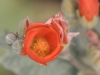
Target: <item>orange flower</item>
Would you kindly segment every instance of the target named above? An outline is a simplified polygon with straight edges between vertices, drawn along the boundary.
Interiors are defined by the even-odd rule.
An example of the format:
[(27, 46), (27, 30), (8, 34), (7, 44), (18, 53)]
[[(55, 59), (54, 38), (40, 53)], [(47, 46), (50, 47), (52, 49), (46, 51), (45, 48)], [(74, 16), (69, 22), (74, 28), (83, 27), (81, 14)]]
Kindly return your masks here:
[(56, 58), (60, 52), (61, 52), (63, 48), (62, 44), (63, 42), (67, 44), (68, 43), (67, 40), (66, 32), (67, 24), (65, 22), (63, 17), (61, 13), (58, 13), (58, 14), (51, 18), (45, 23), (37, 22), (31, 23), (26, 30), (26, 32), (24, 40), (24, 47), (21, 53), (21, 55), (27, 55), (33, 60), (41, 64), (46, 65), (46, 62), (48, 62)]
[(86, 16), (84, 17), (88, 20), (86, 21), (91, 21), (92, 20), (94, 16), (98, 16), (99, 12), (99, 4), (98, 0), (79, 0), (79, 12), (81, 16)]
[(30, 57), (33, 60), (41, 64), (46, 65), (46, 63), (51, 61), (55, 59), (60, 53), (63, 49), (63, 46), (66, 46), (64, 45), (62, 46), (63, 42), (65, 44), (69, 44), (69, 43), (73, 37), (77, 36), (79, 33), (80, 32), (74, 33), (69, 33), (68, 30), (68, 26), (65, 21), (63, 15), (60, 13), (58, 13), (58, 14), (54, 16), (49, 19), (44, 23), (40, 22), (34, 22), (32, 23), (28, 17), (27, 17), (19, 23), (18, 30), (19, 31), (15, 34), (13, 33), (9, 33), (6, 37), (6, 41), (8, 45), (12, 46), (13, 51), (17, 53), (17, 54), (21, 54), (22, 56), (26, 55)]

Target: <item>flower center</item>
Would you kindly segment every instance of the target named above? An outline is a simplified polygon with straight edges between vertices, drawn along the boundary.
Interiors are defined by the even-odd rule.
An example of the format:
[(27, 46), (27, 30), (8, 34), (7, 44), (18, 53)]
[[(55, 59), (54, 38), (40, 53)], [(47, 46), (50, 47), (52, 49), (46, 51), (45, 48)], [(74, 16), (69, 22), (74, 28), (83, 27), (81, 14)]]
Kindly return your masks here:
[(38, 39), (34, 39), (32, 45), (31, 44), (31, 49), (40, 56), (45, 57), (50, 51), (50, 46), (46, 39), (44, 38), (36, 38)]

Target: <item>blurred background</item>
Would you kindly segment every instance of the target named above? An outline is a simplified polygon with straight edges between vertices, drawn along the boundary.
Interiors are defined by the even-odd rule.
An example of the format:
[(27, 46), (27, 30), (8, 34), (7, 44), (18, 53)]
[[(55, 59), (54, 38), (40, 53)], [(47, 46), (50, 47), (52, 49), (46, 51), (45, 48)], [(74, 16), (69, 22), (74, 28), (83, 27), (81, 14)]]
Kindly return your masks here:
[[(98, 37), (100, 33), (99, 17), (94, 15), (93, 14), (92, 18), (95, 18), (89, 22), (87, 20), (84, 16), (85, 15), (80, 15), (79, 6), (77, 0), (0, 0), (0, 75), (100, 75), (100, 39)], [(7, 45), (5, 40), (5, 36), (10, 32), (15, 32), (18, 30), (18, 26), (21, 20), (23, 20), (27, 15), (32, 21), (33, 22), (44, 22), (49, 18), (53, 16), (59, 12), (62, 12), (68, 25), (70, 25), (70, 32), (78, 32), (82, 33), (72, 40), (68, 49), (65, 48), (58, 57), (57, 59), (47, 64), (49, 65), (45, 67), (43, 66), (41, 66), (32, 60), (27, 57), (22, 57), (13, 52), (12, 48)], [(94, 35), (93, 36), (87, 37), (86, 31), (90, 29), (90, 33)], [(99, 43), (96, 45), (92, 44), (89, 39), (91, 39), (94, 41), (92, 42), (99, 41)], [(95, 5), (95, 0), (90, 0), (91, 2), (89, 2)], [(83, 2), (88, 6), (87, 0), (86, 2)], [(93, 33), (94, 31), (95, 33), (95, 34)], [(82, 0), (84, 1), (86, 0)], [(78, 9), (78, 13), (77, 11)]]
[(40, 22), (47, 21), (45, 20), (57, 13), (61, 11), (61, 0), (8, 0), (10, 1), (6, 0), (0, 0), (0, 21), (1, 19), (0, 23), (1, 23), (0, 27), (0, 31), (2, 31), (6, 29), (10, 30), (11, 31), (16, 31), (17, 26), (21, 20), (25, 18), (27, 16), (29, 16), (31, 20), (35, 22), (36, 21)]

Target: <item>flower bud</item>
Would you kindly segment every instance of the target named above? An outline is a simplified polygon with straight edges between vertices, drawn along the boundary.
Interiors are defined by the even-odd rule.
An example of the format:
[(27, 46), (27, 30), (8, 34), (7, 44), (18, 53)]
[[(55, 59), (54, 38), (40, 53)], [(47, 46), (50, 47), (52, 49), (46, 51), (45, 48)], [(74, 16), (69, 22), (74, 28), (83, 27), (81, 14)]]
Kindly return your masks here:
[(20, 38), (24, 38), (26, 30), (29, 25), (30, 21), (28, 17), (27, 17), (21, 21), (18, 26), (18, 37)]
[(11, 46), (13, 43), (17, 38), (17, 37), (14, 33), (10, 33), (6, 36), (6, 40), (7, 44)]
[(85, 16), (81, 16), (79, 13), (79, 10), (77, 10), (77, 15), (80, 22), (84, 27), (88, 28), (92, 28), (97, 25), (99, 19), (98, 16), (93, 16), (93, 19), (90, 21), (87, 20)]
[(22, 52), (23, 46), (23, 39), (18, 39), (20, 40), (17, 40), (13, 43), (12, 48), (15, 53), (20, 54), (21, 50)]
[(99, 11), (99, 4), (98, 0), (78, 0), (78, 3), (79, 7), (78, 5), (79, 9), (77, 11), (78, 16), (80, 21), (82, 25), (88, 28), (93, 28), (98, 22), (99, 17), (98, 19)]

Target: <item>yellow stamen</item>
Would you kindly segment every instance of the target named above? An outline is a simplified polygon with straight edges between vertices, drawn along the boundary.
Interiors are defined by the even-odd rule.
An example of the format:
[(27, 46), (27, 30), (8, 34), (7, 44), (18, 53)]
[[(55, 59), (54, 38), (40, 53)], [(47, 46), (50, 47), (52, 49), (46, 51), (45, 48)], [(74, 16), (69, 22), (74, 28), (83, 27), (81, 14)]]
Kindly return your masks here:
[(44, 38), (36, 38), (38, 39), (34, 39), (32, 45), (31, 46), (32, 50), (38, 54), (40, 56), (44, 57), (48, 54), (50, 50), (50, 46), (46, 39)]

